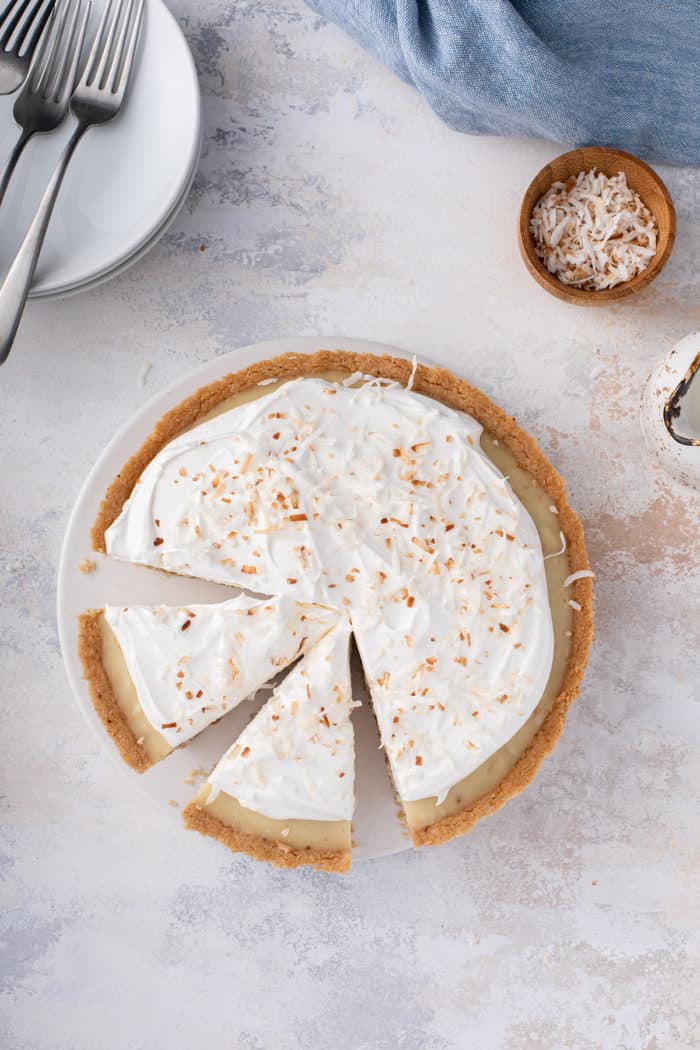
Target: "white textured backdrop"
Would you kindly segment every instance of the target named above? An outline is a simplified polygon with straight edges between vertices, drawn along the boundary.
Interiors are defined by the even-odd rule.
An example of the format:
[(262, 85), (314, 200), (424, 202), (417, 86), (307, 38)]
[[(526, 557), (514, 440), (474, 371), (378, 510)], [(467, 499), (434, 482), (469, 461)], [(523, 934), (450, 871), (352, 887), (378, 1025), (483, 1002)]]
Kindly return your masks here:
[[(698, 496), (670, 488), (641, 445), (637, 410), (640, 388), (654, 364), (676, 339), (700, 324), (700, 171), (664, 170), (678, 209), (679, 235), (675, 254), (659, 282), (638, 298), (601, 313), (563, 306), (535, 287), (516, 255), (515, 218), (520, 196), (534, 172), (558, 151), (549, 143), (464, 138), (443, 128), (411, 92), (297, 1), (175, 0), (172, 6), (194, 50), (203, 89), (205, 136), (201, 169), (184, 210), (164, 241), (126, 275), (78, 299), (30, 305), (13, 355), (0, 374), (0, 781), (2, 785), (2, 1047), (35, 1050), (151, 1050), (207, 1047), (237, 1050), (560, 1050), (688, 1050), (699, 1046), (700, 796), (700, 605)], [(55, 625), (55, 573), (62, 534), (81, 481), (104, 442), (145, 398), (198, 362), (243, 344), (282, 334), (356, 334), (437, 359), (482, 387), (530, 429), (568, 480), (571, 499), (583, 517), (597, 580), (597, 637), (585, 686), (556, 751), (531, 788), (468, 837), (441, 848), (358, 865), (347, 879), (265, 869), (179, 829), (172, 810), (158, 812), (116, 771), (83, 723), (63, 675)]]

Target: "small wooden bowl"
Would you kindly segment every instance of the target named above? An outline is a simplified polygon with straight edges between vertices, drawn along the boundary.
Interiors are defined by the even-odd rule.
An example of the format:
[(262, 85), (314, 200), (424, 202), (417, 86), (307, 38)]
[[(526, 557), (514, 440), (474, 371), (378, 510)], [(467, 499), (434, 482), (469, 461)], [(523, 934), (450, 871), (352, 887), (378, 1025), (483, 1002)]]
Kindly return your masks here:
[[(645, 163), (631, 154), (604, 147), (588, 146), (567, 152), (549, 163), (532, 180), (524, 196), (519, 213), (518, 234), (520, 252), (527, 268), (538, 283), (554, 296), (570, 304), (589, 306), (604, 306), (633, 294), (646, 286), (661, 272), (671, 253), (675, 239), (676, 221), (675, 209), (667, 189), (660, 177)], [(613, 288), (604, 290), (584, 289), (567, 285), (548, 272), (543, 262), (536, 254), (534, 240), (530, 230), (530, 219), (535, 205), (555, 181), (565, 182), (570, 176), (596, 168), (609, 177), (623, 171), (631, 189), (638, 193), (643, 202), (654, 216), (658, 226), (657, 252), (645, 270), (632, 279)]]

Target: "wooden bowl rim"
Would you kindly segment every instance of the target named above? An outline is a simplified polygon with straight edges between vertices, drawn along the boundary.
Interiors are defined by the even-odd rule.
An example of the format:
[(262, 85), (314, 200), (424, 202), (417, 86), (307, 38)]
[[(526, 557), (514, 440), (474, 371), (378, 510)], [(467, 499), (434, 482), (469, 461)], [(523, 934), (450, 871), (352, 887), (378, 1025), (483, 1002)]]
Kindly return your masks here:
[[(676, 214), (673, 202), (665, 183), (655, 170), (634, 154), (609, 147), (589, 145), (575, 148), (553, 158), (538, 171), (529, 184), (522, 199), (518, 221), (518, 240), (521, 256), (529, 272), (542, 287), (557, 298), (570, 304), (581, 305), (602, 306), (633, 294), (642, 289), (660, 273), (668, 260), (674, 245), (676, 232)], [(644, 171), (659, 192), (666, 213), (663, 218), (659, 214), (659, 209), (651, 209), (657, 222), (660, 241), (662, 237), (662, 222), (668, 226), (662, 250), (656, 254), (647, 268), (631, 280), (610, 289), (599, 290), (575, 288), (565, 284), (548, 271), (536, 253), (529, 223), (533, 208), (546, 189), (540, 189), (538, 184), (550, 166), (578, 155), (584, 155), (589, 151), (595, 151), (599, 161), (601, 154), (620, 159), (619, 169), (629, 176), (634, 169)], [(592, 165), (600, 168), (600, 162)]]

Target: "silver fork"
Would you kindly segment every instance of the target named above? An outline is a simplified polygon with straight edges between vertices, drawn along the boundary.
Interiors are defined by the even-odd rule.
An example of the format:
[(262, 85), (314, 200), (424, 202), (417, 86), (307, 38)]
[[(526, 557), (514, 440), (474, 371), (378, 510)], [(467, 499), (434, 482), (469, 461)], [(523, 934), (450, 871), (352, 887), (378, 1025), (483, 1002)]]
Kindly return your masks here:
[(51, 131), (61, 123), (67, 114), (71, 95), (75, 85), (77, 70), (90, 10), (90, 0), (86, 4), (82, 20), (78, 22), (83, 0), (66, 0), (55, 13), (42, 38), (21, 91), (15, 102), (13, 112), (15, 121), (22, 130), (0, 178), (0, 206), (9, 182), (24, 147), (34, 134)]
[(0, 14), (0, 94), (9, 94), (17, 90), (26, 77), (32, 57), (47, 21), (55, 5), (55, 0), (8, 0)]
[(128, 87), (141, 26), (145, 0), (109, 0), (102, 17), (84, 70), (71, 100), (71, 110), (78, 123), (60, 158), (26, 235), (0, 289), (0, 365), (5, 361), (11, 349), (26, 301), (51, 215), (68, 165), (77, 145), (88, 128), (109, 122), (120, 110)]

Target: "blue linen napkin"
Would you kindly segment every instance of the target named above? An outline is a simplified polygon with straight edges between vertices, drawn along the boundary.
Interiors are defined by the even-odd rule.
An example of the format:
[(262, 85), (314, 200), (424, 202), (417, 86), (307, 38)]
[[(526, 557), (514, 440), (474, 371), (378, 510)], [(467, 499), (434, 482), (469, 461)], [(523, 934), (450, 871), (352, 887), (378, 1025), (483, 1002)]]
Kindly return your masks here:
[(306, 0), (313, 9), (338, 24), (404, 80), (414, 86), (449, 126), (468, 133), (538, 136), (573, 145), (596, 144), (626, 149), (654, 162), (700, 164), (700, 4), (693, 0), (414, 0)]

